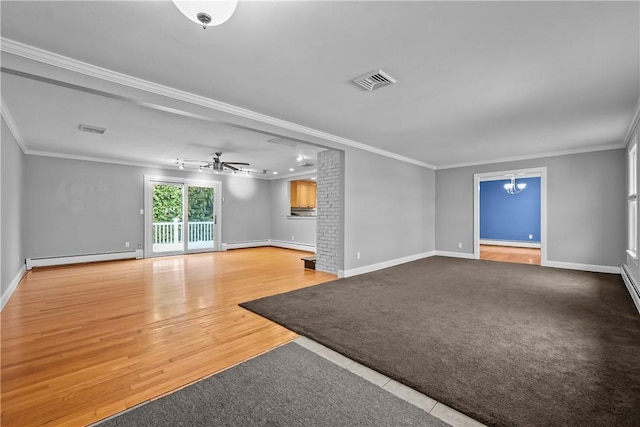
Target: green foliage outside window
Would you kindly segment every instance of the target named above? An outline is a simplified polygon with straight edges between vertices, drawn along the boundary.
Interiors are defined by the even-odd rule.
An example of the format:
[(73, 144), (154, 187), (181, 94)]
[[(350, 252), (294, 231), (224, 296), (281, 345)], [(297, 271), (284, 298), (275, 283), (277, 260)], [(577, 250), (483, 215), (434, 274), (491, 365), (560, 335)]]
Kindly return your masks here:
[(201, 187), (189, 187), (188, 191), (189, 197), (188, 218), (190, 222), (213, 222), (213, 188)]
[[(182, 187), (170, 185), (155, 185), (153, 193), (153, 222), (171, 222), (176, 218), (182, 223)], [(192, 222), (209, 222), (213, 221), (213, 188), (199, 187), (188, 187), (189, 202), (188, 213), (188, 219)]]

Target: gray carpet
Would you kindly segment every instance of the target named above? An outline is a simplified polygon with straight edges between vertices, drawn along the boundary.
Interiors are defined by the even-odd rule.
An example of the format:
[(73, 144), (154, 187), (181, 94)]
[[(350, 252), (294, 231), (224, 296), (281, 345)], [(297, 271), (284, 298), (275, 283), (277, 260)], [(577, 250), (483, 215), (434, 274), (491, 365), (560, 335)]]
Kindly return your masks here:
[(488, 425), (505, 426), (640, 426), (640, 318), (619, 275), (583, 272), (526, 265), (437, 257), (432, 257), (379, 271), (319, 285), (246, 303), (242, 306), (279, 323), (468, 415)]
[(445, 427), (449, 425), (418, 408), (294, 343), (290, 343), (157, 400), (145, 404), (100, 423), (99, 427), (160, 426), (410, 426)]

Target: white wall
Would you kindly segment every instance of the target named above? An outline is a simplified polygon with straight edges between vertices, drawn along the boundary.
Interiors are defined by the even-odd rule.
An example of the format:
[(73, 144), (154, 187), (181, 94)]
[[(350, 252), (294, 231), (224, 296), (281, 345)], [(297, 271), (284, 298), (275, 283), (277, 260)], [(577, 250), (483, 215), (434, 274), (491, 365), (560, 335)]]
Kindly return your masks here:
[[(624, 149), (611, 150), (467, 167), (436, 171), (436, 249), (440, 251), (473, 253), (473, 174), (478, 173), (543, 167), (547, 167), (547, 259), (553, 262), (619, 267), (624, 259), (625, 237), (625, 169), (626, 155)], [(462, 242), (463, 249), (457, 247), (457, 242)]]
[(315, 172), (310, 174), (300, 175), (295, 177), (285, 178), (270, 181), (271, 207), (271, 239), (296, 244), (301, 244), (316, 247), (316, 219), (307, 217), (290, 217), (290, 205), (289, 182), (293, 180), (305, 179), (316, 176)]
[(23, 206), (22, 197), (24, 193), (24, 162), (25, 156), (5, 122), (3, 116), (1, 125), (0, 172), (0, 207), (1, 211), (0, 226), (0, 286), (3, 303), (8, 298), (11, 288), (20, 277), (21, 270), (24, 266), (25, 251), (22, 240), (23, 216)]

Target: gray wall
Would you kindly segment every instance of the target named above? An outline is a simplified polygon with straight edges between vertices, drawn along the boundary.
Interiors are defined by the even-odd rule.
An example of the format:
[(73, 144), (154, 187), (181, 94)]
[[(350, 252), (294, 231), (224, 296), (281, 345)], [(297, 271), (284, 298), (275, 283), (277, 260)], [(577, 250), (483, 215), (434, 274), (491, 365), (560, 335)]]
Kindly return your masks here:
[[(624, 149), (617, 149), (520, 161), (442, 170), (436, 171), (436, 249), (442, 251), (473, 253), (473, 174), (480, 173), (547, 166), (547, 257), (549, 261), (610, 266), (619, 266), (624, 259), (626, 236), (625, 171), (626, 153)], [(458, 241), (463, 243), (463, 249), (456, 248)]]
[[(272, 216), (271, 207), (271, 189), (269, 181), (260, 179), (247, 178), (224, 175), (221, 180), (224, 200), (222, 207), (222, 241), (225, 243), (244, 242), (258, 240), (267, 240), (271, 238), (271, 220)], [(213, 179), (217, 180), (222, 175), (213, 175)]]
[(316, 245), (316, 218), (294, 218), (288, 217), (290, 214), (290, 203), (289, 182), (293, 180), (305, 179), (316, 176), (316, 172), (294, 177), (284, 178), (270, 181), (271, 201), (271, 239), (284, 241), (298, 244)]
[[(345, 150), (345, 240), (344, 269), (346, 270), (423, 253), (434, 250), (434, 226), (435, 174), (432, 170), (355, 149)], [(357, 259), (356, 252), (361, 252), (361, 259)]]
[(137, 167), (104, 163), (28, 155), (25, 164), (25, 227), (24, 239), (27, 258), (101, 253), (125, 250), (124, 242), (129, 241), (134, 249), (138, 242), (143, 242), (143, 217), (139, 212), (143, 207), (144, 175), (176, 177), (188, 177), (200, 180), (222, 181), (224, 202), (222, 209), (222, 241), (226, 243), (239, 241), (262, 240), (270, 238), (270, 189), (268, 181), (239, 177)]
[(25, 156), (2, 117), (1, 130), (0, 166), (1, 174), (0, 204), (2, 213), (0, 220), (0, 239), (1, 243), (0, 256), (0, 286), (2, 297), (6, 291), (24, 265), (25, 253), (22, 240), (23, 216), (23, 208), (22, 197), (24, 193), (23, 169)]

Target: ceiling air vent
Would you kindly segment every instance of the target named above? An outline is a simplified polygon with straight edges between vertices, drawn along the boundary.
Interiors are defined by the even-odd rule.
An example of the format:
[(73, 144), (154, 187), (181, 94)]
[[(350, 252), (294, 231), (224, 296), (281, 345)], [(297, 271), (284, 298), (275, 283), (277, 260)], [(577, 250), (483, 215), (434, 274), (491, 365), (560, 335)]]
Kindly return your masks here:
[(104, 128), (93, 126), (81, 124), (79, 126), (79, 130), (86, 132), (91, 133), (102, 135), (106, 132), (106, 128)]
[(275, 137), (266, 141), (269, 143), (278, 144), (287, 146), (292, 147), (296, 147), (300, 145), (298, 142), (292, 140)]
[(396, 80), (380, 69), (377, 70), (363, 75), (353, 80), (353, 82), (367, 90), (370, 91), (377, 89), (381, 87), (396, 83)]

